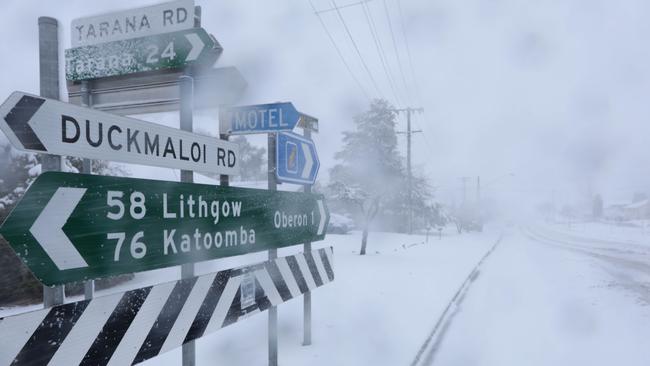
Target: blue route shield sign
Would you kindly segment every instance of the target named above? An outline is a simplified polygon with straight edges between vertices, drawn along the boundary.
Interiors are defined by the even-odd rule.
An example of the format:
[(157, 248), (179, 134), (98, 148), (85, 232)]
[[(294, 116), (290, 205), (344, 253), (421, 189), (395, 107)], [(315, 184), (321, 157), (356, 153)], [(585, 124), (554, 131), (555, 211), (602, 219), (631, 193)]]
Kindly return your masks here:
[(246, 134), (269, 133), (285, 131), (292, 131), (303, 117), (301, 115), (289, 101), (284, 103), (279, 103), (252, 105), (226, 108), (220, 111), (220, 125), (221, 133), (225, 133), (233, 135), (242, 134)]
[(292, 133), (278, 133), (276, 141), (276, 161), (277, 165), (276, 174), (278, 181), (299, 184), (313, 184), (317, 176), (320, 165), (315, 146), (313, 141)]

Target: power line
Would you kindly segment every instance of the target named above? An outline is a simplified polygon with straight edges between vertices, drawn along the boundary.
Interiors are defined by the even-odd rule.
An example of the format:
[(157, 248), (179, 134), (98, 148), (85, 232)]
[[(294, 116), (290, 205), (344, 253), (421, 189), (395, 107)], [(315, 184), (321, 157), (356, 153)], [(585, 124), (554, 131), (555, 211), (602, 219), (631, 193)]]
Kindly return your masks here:
[(345, 59), (333, 37), (329, 31), (326, 25), (320, 15), (317, 11), (312, 1), (313, 0), (308, 0), (311, 6), (319, 20), (319, 21), (326, 33), (341, 60), (349, 73), (366, 98), (370, 100), (371, 99), (369, 95), (354, 73)]
[(386, 0), (383, 0), (384, 9), (385, 11), (393, 44), (394, 49), (398, 65), (402, 80), (404, 84), (405, 90), (407, 95), (407, 99), (410, 99), (409, 87), (404, 74), (403, 68), (400, 57), (399, 58), (399, 53), (395, 36), (392, 25), (390, 14)]
[[(338, 9), (342, 9), (355, 6), (357, 5), (364, 4), (373, 0), (365, 0), (357, 2), (339, 6)], [(320, 10), (314, 13), (319, 14), (334, 11), (337, 9), (335, 8), (331, 8), (329, 9)]]
[(397, 0), (398, 7), (398, 11), (401, 25), (402, 32), (405, 43), (411, 74), (416, 95), (417, 95), (418, 101), (421, 105), (422, 101), (419, 86), (414, 69), (409, 43), (405, 28), (405, 24), (403, 14), (401, 3), (401, 0)]
[(379, 39), (374, 20), (372, 13), (368, 5), (364, 2), (362, 3), (363, 11), (376, 47), (384, 72), (386, 75), (391, 89), (395, 98), (396, 104), (402, 104), (393, 78), (387, 65), (387, 59), (380, 39)]
[(375, 79), (374, 78), (363, 57), (344, 19), (340, 10), (336, 4), (335, 0), (331, 0), (332, 5), (336, 10), (336, 12), (340, 20), (343, 25), (346, 32), (363, 66), (371, 80), (379, 96), (383, 98), (382, 94)]

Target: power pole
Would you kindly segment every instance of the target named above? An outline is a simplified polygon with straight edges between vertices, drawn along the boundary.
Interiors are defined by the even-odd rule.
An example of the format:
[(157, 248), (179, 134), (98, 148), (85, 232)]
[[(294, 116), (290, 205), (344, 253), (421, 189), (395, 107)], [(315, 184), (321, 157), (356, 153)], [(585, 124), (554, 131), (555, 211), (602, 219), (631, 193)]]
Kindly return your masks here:
[(408, 234), (412, 234), (413, 228), (412, 192), (412, 150), (411, 135), (414, 133), (419, 133), (423, 130), (412, 130), (411, 123), (411, 116), (412, 112), (417, 112), (422, 113), (424, 108), (414, 108), (408, 107), (401, 109), (393, 109), (392, 111), (399, 113), (402, 112), (406, 112), (407, 116), (407, 132), (399, 131), (396, 133), (400, 134), (404, 133), (407, 137), (407, 186), (408, 198), (407, 202), (408, 208)]
[(466, 202), (466, 193), (467, 183), (470, 178), (471, 177), (460, 177), (462, 184), (462, 206), (465, 206)]
[(480, 187), (481, 187), (480, 176), (477, 176), (476, 196), (476, 202), (478, 206), (480, 203), (481, 198), (481, 194)]

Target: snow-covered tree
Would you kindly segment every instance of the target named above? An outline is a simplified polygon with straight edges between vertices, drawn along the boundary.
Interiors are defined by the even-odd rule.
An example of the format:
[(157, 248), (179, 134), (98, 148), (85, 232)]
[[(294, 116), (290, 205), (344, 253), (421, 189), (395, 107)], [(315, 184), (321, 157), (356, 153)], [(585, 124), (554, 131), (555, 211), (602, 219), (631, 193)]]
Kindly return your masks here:
[(328, 188), (332, 192), (331, 196), (350, 211), (360, 214), (363, 233), (360, 254), (364, 256), (366, 252), (368, 233), (371, 222), (378, 214), (383, 204), (393, 198), (399, 192), (401, 183), (403, 179), (403, 163), (397, 149), (396, 120), (396, 113), (386, 100), (374, 100), (371, 104), (369, 110), (354, 118), (354, 129), (343, 133), (343, 147), (334, 157), (339, 161), (330, 171), (331, 182)]
[(266, 169), (267, 161), (265, 156), (266, 154), (266, 149), (262, 147), (258, 147), (251, 145), (244, 136), (238, 136), (230, 140), (239, 145), (240, 153), (239, 155), (240, 175), (235, 179), (243, 181), (250, 181), (265, 180), (267, 177)]

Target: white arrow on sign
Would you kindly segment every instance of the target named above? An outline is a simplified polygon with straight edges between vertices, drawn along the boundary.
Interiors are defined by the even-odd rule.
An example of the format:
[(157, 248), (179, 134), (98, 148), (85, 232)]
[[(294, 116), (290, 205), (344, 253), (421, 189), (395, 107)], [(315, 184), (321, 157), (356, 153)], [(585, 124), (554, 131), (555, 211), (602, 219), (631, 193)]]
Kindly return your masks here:
[(86, 188), (80, 188), (60, 187), (57, 190), (39, 215), (31, 227), (30, 232), (39, 243), (58, 268), (60, 270), (88, 267), (88, 264), (76, 249), (62, 229), (76, 207), (86, 192)]
[(317, 202), (319, 210), (320, 216), (320, 220), (317, 235), (321, 235), (324, 233), (326, 218), (326, 214), (323, 201), (322, 200), (318, 200)]
[(191, 44), (192, 47), (187, 57), (186, 56), (186, 61), (191, 61), (196, 60), (202, 51), (205, 47), (204, 43), (198, 35), (194, 33), (189, 33), (185, 35), (185, 36)]
[(301, 143), (302, 147), (302, 148), (305, 158), (306, 161), (302, 171), (301, 176), (304, 179), (309, 179), (312, 168), (314, 164), (314, 160), (311, 151), (308, 144), (304, 142)]
[(238, 174), (239, 169), (238, 146), (233, 143), (153, 123), (78, 106), (21, 92), (13, 92), (0, 107), (0, 128), (16, 148), (34, 152), (122, 162), (229, 175)]

